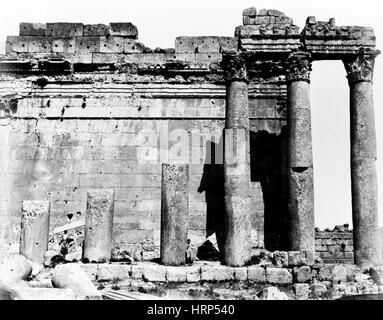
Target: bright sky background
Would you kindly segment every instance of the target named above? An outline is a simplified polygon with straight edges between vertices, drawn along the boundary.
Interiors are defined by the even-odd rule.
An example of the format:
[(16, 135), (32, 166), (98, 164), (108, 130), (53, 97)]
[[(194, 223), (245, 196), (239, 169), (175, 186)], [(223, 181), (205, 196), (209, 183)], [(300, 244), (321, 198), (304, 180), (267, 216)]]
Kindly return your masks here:
[[(5, 39), (7, 35), (17, 35), (19, 30), (19, 22), (77, 22), (90, 23), (133, 22), (138, 28), (140, 41), (149, 47), (174, 47), (175, 36), (185, 35), (190, 36), (204, 35), (233, 36), (235, 27), (242, 24), (242, 10), (253, 5), (258, 9), (277, 9), (294, 19), (294, 23), (303, 28), (307, 16), (316, 16), (317, 20), (324, 21), (335, 16), (337, 25), (357, 25), (374, 27), (377, 40), (377, 48), (383, 49), (383, 6), (379, 0), (350, 1), (330, 0), (313, 1), (303, 0), (237, 0), (233, 1), (215, 0), (107, 0), (90, 0), (86, 1), (74, 0), (59, 1), (49, 0), (15, 0), (2, 3), (0, 14), (0, 52), (4, 52)], [(321, 228), (332, 227), (336, 224), (351, 223), (351, 201), (349, 155), (349, 117), (348, 86), (343, 65), (339, 60), (334, 62), (315, 62), (313, 66), (311, 93), (314, 160), (316, 225)], [(379, 207), (379, 225), (383, 225), (383, 55), (376, 59), (375, 72), (375, 113), (377, 126)]]

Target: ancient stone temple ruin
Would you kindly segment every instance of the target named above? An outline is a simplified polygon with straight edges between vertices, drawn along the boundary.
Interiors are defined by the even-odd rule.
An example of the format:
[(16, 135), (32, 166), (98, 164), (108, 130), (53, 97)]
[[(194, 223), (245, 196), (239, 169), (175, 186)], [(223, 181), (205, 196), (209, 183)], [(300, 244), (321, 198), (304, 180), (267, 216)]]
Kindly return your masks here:
[[(128, 276), (142, 275), (151, 281), (185, 281), (238, 279), (280, 284), (309, 283), (315, 279), (328, 280), (313, 256), (322, 251), (325, 235), (315, 228), (310, 101), (310, 74), (313, 60), (343, 60), (350, 88), (351, 156), (353, 236), (346, 236), (347, 250), (338, 254), (339, 261), (348, 260), (365, 270), (382, 264), (382, 250), (378, 243), (376, 156), (373, 98), (373, 77), (374, 61), (379, 52), (376, 48), (373, 28), (336, 25), (334, 18), (325, 23), (309, 16), (302, 30), (285, 14), (275, 10), (249, 8), (243, 11), (243, 24), (235, 28), (234, 37), (202, 36), (182, 36), (175, 38), (175, 48), (148, 48), (138, 40), (138, 29), (131, 23), (85, 25), (81, 23), (20, 23), (20, 34), (6, 38), (6, 54), (0, 57), (0, 253), (20, 252), (30, 259), (42, 264), (55, 240), (53, 236), (69, 224), (81, 234), (82, 260), (99, 263), (98, 280), (108, 276), (102, 263), (117, 260), (115, 255), (125, 251), (134, 260), (160, 259), (162, 265), (143, 270), (132, 267)], [(216, 239), (222, 265), (210, 269), (205, 267), (179, 275), (173, 265), (185, 265), (185, 251), (191, 254), (213, 234)], [(270, 253), (270, 265), (251, 266), (254, 259), (265, 248)], [(299, 285), (294, 289), (298, 298), (309, 294), (305, 287)]]

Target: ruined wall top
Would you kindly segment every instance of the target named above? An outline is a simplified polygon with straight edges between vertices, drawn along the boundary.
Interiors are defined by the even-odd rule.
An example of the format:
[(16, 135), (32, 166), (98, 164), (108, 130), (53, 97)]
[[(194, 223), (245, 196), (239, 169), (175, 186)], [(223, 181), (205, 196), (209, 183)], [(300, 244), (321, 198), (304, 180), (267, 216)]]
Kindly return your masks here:
[(235, 28), (234, 37), (202, 36), (198, 37), (188, 36), (176, 37), (174, 48), (149, 48), (139, 41), (137, 27), (129, 22), (110, 23), (109, 25), (99, 24), (65, 23), (20, 23), (19, 36), (8, 36), (6, 42), (6, 54), (0, 57), (0, 72), (62, 72), (95, 71), (110, 72), (120, 71), (134, 73), (140, 71), (159, 74), (171, 73), (176, 74), (223, 74), (220, 66), (222, 55), (228, 52), (236, 52), (245, 53), (252, 61), (253, 66), (249, 67), (249, 72), (257, 77), (265, 77), (265, 71), (272, 69), (275, 76), (283, 75), (283, 62), (292, 51), (303, 48), (311, 53), (313, 60), (328, 59), (345, 59), (358, 54), (361, 48), (374, 51), (376, 42), (373, 29), (368, 27), (354, 26), (336, 26), (335, 19), (331, 18), (328, 22), (316, 21), (315, 17), (308, 17), (303, 30), (293, 23), (293, 19), (278, 10), (270, 9), (258, 10), (252, 6), (242, 12), (243, 24)]

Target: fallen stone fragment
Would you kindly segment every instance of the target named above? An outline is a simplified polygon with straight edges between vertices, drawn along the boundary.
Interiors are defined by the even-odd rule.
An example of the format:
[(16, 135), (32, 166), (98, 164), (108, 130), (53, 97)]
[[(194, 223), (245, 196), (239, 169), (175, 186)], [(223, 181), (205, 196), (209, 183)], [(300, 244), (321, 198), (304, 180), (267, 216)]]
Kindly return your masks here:
[(78, 264), (72, 263), (61, 265), (56, 266), (53, 271), (52, 278), (52, 283), (54, 288), (72, 289), (76, 295), (83, 298), (94, 299), (96, 300), (101, 298), (101, 296), (84, 271)]
[(1, 259), (0, 264), (0, 281), (3, 280), (3, 282), (10, 282), (22, 280), (27, 280), (32, 273), (32, 267), (29, 262), (27, 258), (20, 254), (14, 253), (16, 254), (10, 254)]

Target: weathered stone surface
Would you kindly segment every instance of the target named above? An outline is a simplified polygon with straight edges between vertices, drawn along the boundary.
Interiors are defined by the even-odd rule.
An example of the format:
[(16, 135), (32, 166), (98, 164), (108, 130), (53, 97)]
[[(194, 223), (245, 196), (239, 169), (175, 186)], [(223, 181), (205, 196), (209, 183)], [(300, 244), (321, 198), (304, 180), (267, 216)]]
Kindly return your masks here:
[(46, 34), (47, 36), (60, 37), (68, 37), (79, 36), (83, 36), (83, 24), (81, 23), (47, 23), (46, 26)]
[(248, 280), (248, 268), (246, 267), (235, 267), (234, 270), (234, 279), (240, 281), (244, 281)]
[(166, 280), (166, 274), (167, 270), (165, 266), (163, 266), (156, 264), (147, 264), (143, 269), (142, 273), (142, 277), (145, 281), (156, 282), (165, 282)]
[(382, 286), (383, 284), (383, 267), (372, 267), (374, 268), (370, 268), (369, 273), (374, 282), (379, 286)]
[(162, 166), (162, 185), (161, 208), (161, 263), (168, 265), (180, 265), (185, 264), (186, 245), (188, 233), (188, 212), (189, 198), (188, 194), (189, 172), (189, 166), (184, 164), (164, 164)]
[(83, 259), (86, 259), (91, 262), (104, 262), (109, 261), (111, 257), (112, 245), (113, 220), (114, 212), (114, 190), (93, 190), (88, 192), (87, 199), (87, 208), (85, 224), (85, 236), (83, 250)]
[(124, 280), (130, 278), (131, 269), (131, 265), (119, 264), (100, 264), (98, 268), (97, 275), (97, 280), (100, 281), (119, 281)]
[(101, 299), (101, 296), (86, 274), (83, 270), (80, 265), (73, 263), (68, 263), (70, 264), (57, 265), (53, 271), (52, 278), (52, 283), (55, 288), (72, 289), (76, 295), (81, 296), (87, 297), (90, 299)]
[(356, 56), (354, 61), (345, 61), (346, 71), (347, 69), (350, 88), (350, 115), (351, 119), (350, 123), (351, 141), (351, 170), (352, 200), (354, 235), (354, 245), (355, 263), (364, 270), (368, 270), (370, 267), (382, 264), (382, 253), (379, 247), (378, 241), (378, 219), (377, 196), (377, 179), (375, 163), (376, 159), (376, 138), (373, 99), (373, 93), (372, 82), (374, 62), (377, 52), (368, 52), (361, 50), (358, 56)]
[(274, 251), (273, 254), (273, 262), (276, 266), (281, 267), (287, 267), (289, 263), (288, 256), (288, 252), (282, 251)]
[(253, 266), (249, 266), (248, 269), (248, 280), (257, 283), (265, 283), (266, 281), (266, 273), (265, 268), (261, 267)]
[(199, 282), (201, 279), (201, 270), (200, 266), (189, 266), (186, 271), (186, 281), (190, 283), (197, 282)]
[(23, 201), (22, 206), (21, 236), (20, 249), (20, 253), (29, 259), (37, 263), (42, 264), (44, 263), (44, 257), (48, 247), (49, 222), (50, 218), (50, 205), (49, 201)]
[(109, 24), (110, 30), (110, 35), (115, 36), (123, 36), (135, 39), (139, 38), (138, 37), (138, 31), (136, 26), (131, 23), (124, 23), (120, 22), (122, 23), (111, 23)]
[(289, 251), (288, 254), (288, 265), (291, 266), (301, 266), (305, 265), (312, 266), (314, 263), (314, 255), (309, 251)]
[(293, 282), (293, 278), (292, 273), (290, 269), (280, 268), (275, 268), (270, 267), (266, 268), (266, 276), (267, 282), (271, 283), (272, 284), (279, 284), (281, 285), (286, 284), (290, 284)]
[(256, 17), (257, 15), (257, 9), (255, 7), (252, 7), (248, 8), (244, 10), (243, 9), (242, 15), (245, 16)]
[(310, 298), (313, 299), (317, 299), (321, 298), (328, 293), (328, 286), (332, 285), (331, 284), (331, 282), (314, 282), (310, 287), (311, 291)]
[(103, 24), (87, 24), (83, 26), (83, 35), (86, 36), (108, 36), (109, 34), (109, 27)]
[(32, 273), (32, 268), (28, 260), (23, 255), (14, 253), (16, 254), (9, 254), (1, 258), (0, 263), (0, 282), (3, 283), (18, 281), (23, 280), (27, 280)]
[(209, 263), (209, 264), (201, 266), (201, 280), (204, 281), (226, 281), (233, 280), (234, 278), (234, 269), (230, 267), (221, 265), (218, 263)]
[(307, 266), (303, 266), (301, 267), (297, 267), (293, 269), (294, 277), (294, 281), (299, 283), (303, 283), (310, 282), (312, 278), (312, 272), (311, 267)]
[(297, 283), (299, 284), (294, 284), (295, 299), (300, 300), (308, 300), (311, 290), (310, 291), (310, 286), (309, 284), (301, 283)]
[(31, 23), (21, 22), (19, 26), (19, 35), (22, 36), (44, 36), (46, 31), (46, 24), (42, 23)]

